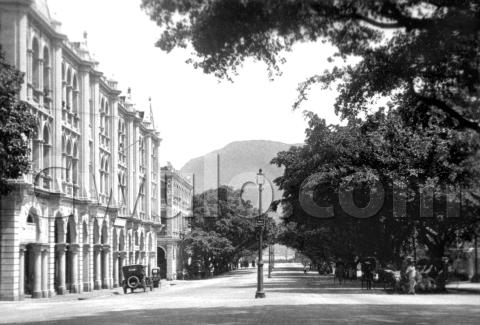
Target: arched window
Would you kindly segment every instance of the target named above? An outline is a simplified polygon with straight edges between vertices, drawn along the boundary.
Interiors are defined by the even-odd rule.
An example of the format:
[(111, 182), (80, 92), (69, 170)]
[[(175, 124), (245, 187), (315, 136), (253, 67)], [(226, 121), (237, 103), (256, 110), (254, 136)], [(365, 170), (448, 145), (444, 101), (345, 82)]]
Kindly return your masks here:
[(123, 216), (127, 214), (126, 204), (127, 204), (127, 191), (126, 176), (125, 177), (126, 171), (127, 170), (121, 169), (118, 174), (118, 196), (120, 204), (120, 210)]
[(105, 121), (105, 102), (103, 98), (102, 98), (101, 102), (100, 111), (100, 123), (101, 133), (104, 133)]
[(72, 101), (72, 109), (74, 113), (77, 113), (78, 111), (78, 85), (76, 73), (73, 78), (73, 82)]
[(124, 206), (122, 205), (126, 202), (124, 202), (124, 196), (122, 180), (122, 173), (121, 170), (118, 174), (118, 195), (117, 193), (118, 200), (120, 204), (120, 206)]
[(141, 174), (142, 173), (145, 171), (145, 142), (143, 137), (140, 137), (139, 142), (139, 148), (140, 162), (139, 166)]
[(125, 124), (123, 120), (119, 120), (118, 127), (118, 134), (119, 152), (118, 150), (119, 157), (119, 161), (125, 163), (126, 161), (126, 154), (125, 149), (126, 145), (125, 141), (126, 137), (125, 130)]
[(72, 167), (72, 180), (73, 184), (77, 184), (78, 182), (78, 152), (77, 143), (75, 143), (73, 147)]
[(104, 117), (105, 119), (104, 123), (105, 121), (104, 127), (105, 125), (105, 133), (104, 131), (105, 136), (109, 137), (109, 107), (108, 102), (105, 102), (105, 113)]
[(66, 90), (66, 106), (67, 110), (70, 110), (72, 105), (72, 89), (71, 85), (72, 79), (72, 73), (70, 68), (69, 67), (67, 71)]
[(32, 206), (29, 210), (27, 218), (27, 224), (31, 226), (35, 225), (35, 240), (38, 241), (40, 240), (40, 225), (39, 223), (37, 210), (33, 207)]
[(64, 133), (62, 136), (62, 164), (63, 168), (62, 169), (61, 176), (62, 180), (65, 180), (65, 177), (66, 173), (64, 167), (65, 169), (66, 163), (66, 138)]
[(108, 178), (109, 172), (109, 165), (108, 158), (105, 159), (104, 172), (104, 184), (105, 188), (104, 190), (104, 194), (108, 194), (109, 188), (109, 181), (108, 183), (109, 177)]
[(66, 63), (62, 62), (62, 108), (65, 108), (66, 106), (66, 69), (65, 64)]
[(71, 178), (72, 160), (72, 145), (70, 140), (68, 140), (66, 148), (66, 163), (65, 167), (66, 175), (66, 181), (70, 183), (71, 182)]
[(139, 195), (139, 211), (141, 212), (141, 216), (143, 219), (144, 215), (144, 212), (146, 212), (146, 208), (145, 191), (145, 179), (144, 177), (140, 177), (139, 180), (140, 187), (138, 197)]
[(74, 158), (78, 158), (78, 147), (76, 142), (73, 147), (73, 156)]
[(43, 129), (43, 166), (44, 174), (47, 176), (49, 172), (48, 167), (50, 167), (51, 142), (49, 129), (47, 125), (45, 125)]
[[(119, 153), (123, 153), (124, 149), (123, 135), (122, 128), (122, 122), (123, 121), (119, 120), (118, 125), (118, 137), (119, 149)], [(121, 161), (121, 158), (120, 159)]]
[(100, 193), (103, 194), (104, 192), (104, 174), (105, 158), (103, 157), (101, 157), (100, 174)]
[(49, 51), (47, 47), (44, 48), (43, 57), (44, 64), (43, 69), (43, 79), (44, 95), (48, 97), (50, 96), (50, 70), (51, 72), (50, 63), (50, 58)]
[(40, 86), (40, 52), (38, 40), (34, 37), (32, 44), (32, 85), (35, 90), (38, 90)]
[(84, 220), (83, 224), (82, 229), (83, 227), (83, 243), (86, 244), (88, 243), (88, 227), (86, 222)]
[(29, 213), (27, 217), (27, 221), (26, 219), (27, 224), (35, 224), (35, 220), (33, 214), (31, 213)]

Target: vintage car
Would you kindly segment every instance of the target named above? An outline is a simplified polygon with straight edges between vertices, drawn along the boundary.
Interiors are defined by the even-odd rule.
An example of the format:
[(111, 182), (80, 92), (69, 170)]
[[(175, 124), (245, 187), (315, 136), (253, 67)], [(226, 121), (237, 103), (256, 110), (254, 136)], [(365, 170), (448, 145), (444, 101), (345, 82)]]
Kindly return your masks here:
[(158, 267), (153, 267), (151, 271), (151, 277), (153, 284), (154, 287), (157, 288), (161, 285), (161, 277), (160, 268)]
[(153, 283), (151, 278), (147, 276), (147, 266), (141, 265), (130, 265), (122, 267), (122, 271), (124, 280), (123, 279), (122, 285), (124, 293), (127, 293), (127, 289), (130, 288), (131, 292), (139, 288), (143, 288), (144, 292), (148, 286), (152, 292), (153, 288)]

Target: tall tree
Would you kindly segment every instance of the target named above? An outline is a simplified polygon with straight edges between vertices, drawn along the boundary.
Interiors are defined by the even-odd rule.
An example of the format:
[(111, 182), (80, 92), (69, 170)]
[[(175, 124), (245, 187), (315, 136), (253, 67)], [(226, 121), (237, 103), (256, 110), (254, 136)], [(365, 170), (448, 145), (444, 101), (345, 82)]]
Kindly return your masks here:
[(11, 191), (12, 187), (8, 180), (17, 178), (29, 171), (31, 162), (29, 145), (32, 138), (36, 133), (37, 129), (35, 118), (27, 104), (19, 100), (18, 97), (23, 81), (23, 74), (12, 66), (7, 63), (0, 47), (0, 195), (4, 195)]
[[(257, 230), (255, 220), (257, 210), (253, 208), (250, 202), (241, 200), (241, 192), (224, 186), (217, 190), (208, 190), (194, 197), (194, 203), (192, 231), (185, 239), (185, 246), (188, 254), (198, 264), (201, 260), (202, 267), (208, 274), (213, 266), (216, 274), (227, 271), (231, 264), (238, 262), (239, 258), (245, 255), (250, 255), (252, 251), (258, 248)], [(268, 219), (264, 230), (265, 244), (269, 240), (273, 240), (276, 233), (274, 220)]]
[(342, 116), (350, 116), (367, 110), (379, 97), (390, 96), (393, 104), (401, 109), (405, 120), (415, 123), (428, 123), (431, 119), (430, 112), (438, 113), (435, 120), (451, 128), (470, 129), (480, 133), (480, 121), (478, 89), (480, 85), (479, 68), (480, 52), (479, 34), (480, 28), (480, 6), (476, 0), (424, 0), (374, 0), (299, 0), (295, 1), (269, 0), (142, 0), (142, 6), (163, 31), (157, 46), (168, 52), (177, 47), (193, 46), (194, 54), (190, 61), (198, 68), (221, 77), (229, 77), (248, 58), (265, 61), (271, 72), (279, 71), (284, 50), (290, 51), (295, 43), (310, 41), (328, 41), (338, 49), (334, 57), (345, 59), (350, 56), (359, 57), (358, 63), (334, 69), (321, 75), (315, 75), (301, 85), (297, 105), (306, 98), (307, 91), (312, 84), (318, 82), (327, 87), (333, 83), (338, 84), (339, 94), (335, 107)]
[[(428, 248), (429, 257), (437, 260), (443, 256), (444, 252), (461, 233), (467, 234), (472, 232), (472, 220), (478, 212), (479, 202), (475, 191), (478, 187), (480, 167), (477, 162), (480, 143), (477, 135), (467, 131), (462, 132), (441, 128), (435, 125), (425, 128), (415, 128), (403, 123), (397, 111), (385, 112), (380, 111), (365, 120), (351, 120), (347, 126), (329, 126), (315, 115), (311, 114), (305, 145), (279, 153), (273, 162), (285, 168), (285, 174), (274, 181), (285, 192), (283, 201), (287, 206), (287, 223), (292, 222), (283, 238), (290, 242), (300, 240), (296, 247), (302, 249), (308, 255), (351, 257), (357, 255), (375, 255), (384, 261), (398, 260), (401, 255), (411, 251), (413, 237)], [(366, 219), (355, 218), (339, 200), (346, 189), (355, 188), (353, 199), (357, 207), (365, 207), (370, 201), (369, 187), (374, 185), (378, 180), (384, 187), (383, 204)], [(455, 209), (459, 199), (445, 194), (450, 186), (463, 186), (462, 207), (453, 212), (458, 212), (458, 218), (448, 218), (447, 207)], [(332, 206), (332, 219), (327, 215), (319, 216), (311, 213), (305, 203), (305, 194), (320, 207)], [(420, 202), (426, 198), (433, 201), (431, 215), (426, 215)], [(404, 199), (406, 203), (406, 209), (402, 215), (394, 206)], [(405, 191), (400, 191), (401, 197), (394, 197), (394, 185), (404, 185)], [(426, 189), (428, 184), (433, 190), (431, 198), (420, 193)]]

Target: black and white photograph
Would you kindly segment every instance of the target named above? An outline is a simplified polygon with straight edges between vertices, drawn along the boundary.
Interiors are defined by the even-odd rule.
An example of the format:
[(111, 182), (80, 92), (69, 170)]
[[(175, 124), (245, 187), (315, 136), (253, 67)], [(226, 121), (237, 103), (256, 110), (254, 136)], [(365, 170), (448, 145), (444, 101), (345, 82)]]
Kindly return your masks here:
[(0, 0), (0, 324), (58, 325), (177, 324), (231, 325), (236, 324), (480, 324), (480, 2), (476, 0)]

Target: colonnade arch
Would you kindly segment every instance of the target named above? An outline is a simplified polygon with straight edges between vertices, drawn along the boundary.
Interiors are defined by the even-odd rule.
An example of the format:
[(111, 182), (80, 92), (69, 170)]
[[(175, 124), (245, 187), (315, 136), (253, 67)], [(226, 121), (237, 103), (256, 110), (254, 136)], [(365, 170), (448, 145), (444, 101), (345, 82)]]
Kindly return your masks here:
[[(121, 223), (116, 225), (110, 216), (98, 217), (92, 216), (76, 208), (71, 213), (59, 210), (53, 212), (48, 219), (41, 217), (35, 208), (25, 212), (24, 226), (33, 231), (30, 241), (21, 241), (21, 287), (22, 297), (25, 293), (37, 297), (47, 297), (53, 294), (79, 293), (96, 289), (117, 287), (121, 285), (123, 279), (121, 269), (124, 265), (135, 264), (142, 264), (147, 266), (150, 274), (152, 266), (156, 266), (155, 230), (140, 224), (136, 225)], [(40, 238), (45, 242), (40, 244)]]
[(44, 270), (43, 263), (46, 263), (47, 259), (48, 248), (44, 246), (40, 243), (41, 230), (40, 217), (38, 210), (34, 207), (32, 207), (26, 212), (25, 223), (25, 230), (26, 236), (20, 246), (20, 258), (19, 262), (20, 274), (19, 280), (20, 284), (20, 295), (32, 295), (32, 297), (42, 297), (44, 290), (47, 294), (47, 284), (46, 280), (47, 276), (43, 272)]

